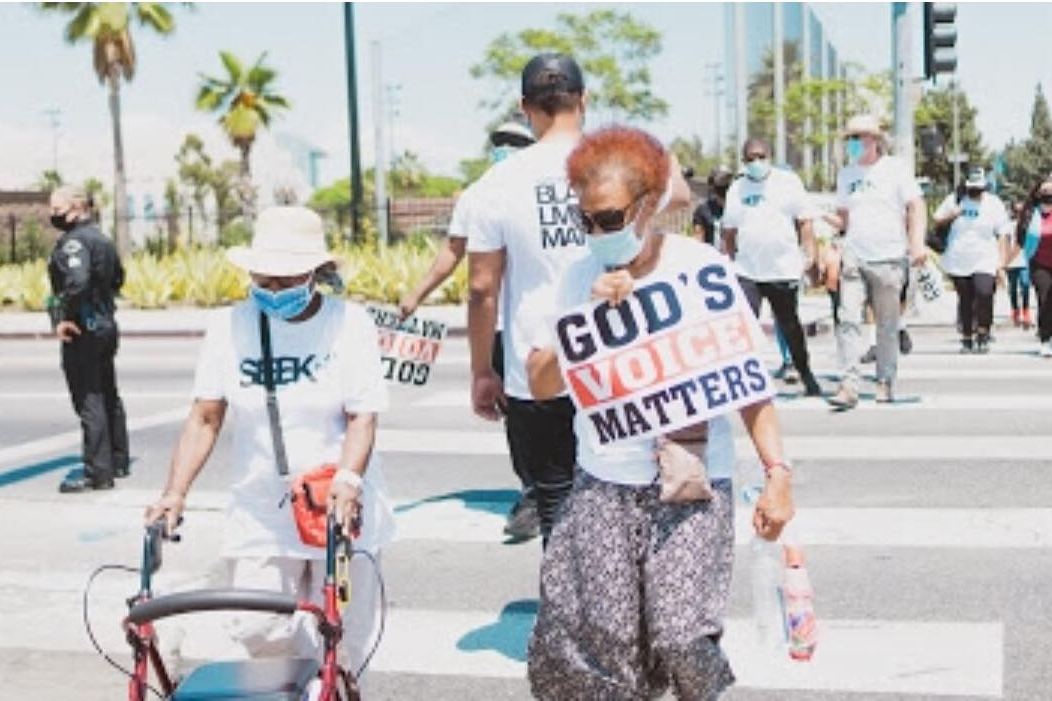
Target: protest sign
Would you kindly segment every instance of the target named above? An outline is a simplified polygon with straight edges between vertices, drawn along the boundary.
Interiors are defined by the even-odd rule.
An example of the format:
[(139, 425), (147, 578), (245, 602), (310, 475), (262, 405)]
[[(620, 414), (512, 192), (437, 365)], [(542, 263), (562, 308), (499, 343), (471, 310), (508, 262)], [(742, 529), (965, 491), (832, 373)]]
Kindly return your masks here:
[(426, 384), (447, 330), (444, 323), (423, 319), (413, 314), (402, 321), (397, 311), (373, 305), (366, 305), (365, 309), (369, 313), (377, 327), (384, 379), (401, 384), (419, 386)]
[(597, 448), (620, 440), (656, 437), (772, 397), (776, 390), (758, 353), (767, 341), (730, 267), (722, 262), (710, 262), (669, 279), (655, 278), (640, 285), (621, 305), (613, 306), (606, 301), (590, 302), (560, 315), (554, 322), (557, 353), (563, 378), (576, 407), (586, 417), (591, 439)]

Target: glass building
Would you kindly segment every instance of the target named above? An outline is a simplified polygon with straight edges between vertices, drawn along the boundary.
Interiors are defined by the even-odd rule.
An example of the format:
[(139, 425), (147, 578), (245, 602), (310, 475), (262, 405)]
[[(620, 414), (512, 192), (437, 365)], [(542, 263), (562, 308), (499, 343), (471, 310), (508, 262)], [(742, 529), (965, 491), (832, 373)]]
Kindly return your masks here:
[[(819, 97), (799, 89), (805, 80), (843, 78), (843, 69), (838, 60), (838, 54), (820, 20), (808, 3), (794, 2), (724, 3), (725, 76), (726, 96), (724, 124), (730, 125), (719, 141), (735, 145), (735, 159), (739, 158), (741, 145), (747, 136), (761, 136), (772, 145), (774, 162), (794, 168), (808, 183), (827, 183), (832, 173), (833, 150), (828, 139), (818, 139), (824, 124), (827, 130), (840, 110), (840, 100), (824, 94)], [(776, 106), (788, 103), (790, 108), (779, 110)]]

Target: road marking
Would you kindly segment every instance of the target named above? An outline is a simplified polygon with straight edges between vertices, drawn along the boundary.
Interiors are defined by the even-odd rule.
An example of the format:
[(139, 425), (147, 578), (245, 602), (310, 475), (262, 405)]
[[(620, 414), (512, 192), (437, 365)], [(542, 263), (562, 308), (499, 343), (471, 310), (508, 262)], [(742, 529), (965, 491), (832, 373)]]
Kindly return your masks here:
[[(946, 460), (1000, 460), (1047, 461), (1048, 438), (1044, 436), (955, 436), (927, 435), (907, 436), (895, 435), (877, 436), (826, 435), (822, 436), (788, 436), (784, 438), (788, 456), (795, 460), (864, 460), (871, 461), (941, 459)], [(496, 424), (492, 431), (456, 431), (413, 429), (382, 429), (378, 431), (377, 448), (381, 453), (478, 455), (507, 455), (506, 437)], [(749, 438), (740, 437), (735, 440), (738, 459), (750, 458), (756, 453)], [(893, 413), (897, 407), (884, 407)]]
[[(61, 450), (80, 445), (82, 440), (81, 430), (75, 430), (62, 433), (52, 436), (0, 449), (0, 464), (21, 460), (42, 454)], [(129, 431), (133, 431), (156, 427), (185, 419), (188, 413), (188, 407), (183, 407), (128, 420), (127, 427)]]
[[(785, 536), (802, 546), (871, 547), (892, 548), (1037, 549), (1052, 548), (1052, 508), (908, 508), (854, 507), (850, 508), (800, 507)], [(462, 543), (503, 543), (502, 529), (513, 502), (512, 490), (475, 490), (435, 496), (420, 500), (393, 500), (397, 524), (396, 542), (427, 541)], [(87, 541), (121, 538), (140, 531), (142, 510), (157, 499), (160, 489), (123, 489), (91, 496), (64, 507), (64, 522), (91, 524), (90, 528), (80, 527), (79, 541)], [(186, 538), (189, 543), (221, 530), (229, 493), (219, 490), (190, 490), (187, 506)], [(19, 518), (28, 517), (40, 502), (22, 498), (0, 500), (4, 513), (0, 522), (14, 528)], [(751, 510), (740, 506), (736, 509), (735, 534), (737, 544), (743, 548), (752, 537)], [(45, 501), (58, 502), (49, 495)]]
[[(749, 688), (932, 695), (975, 695), (1001, 697), (1003, 690), (1003, 625), (999, 622), (937, 622), (861, 620), (819, 620), (820, 643), (811, 662), (795, 663), (757, 648), (750, 619), (728, 619), (723, 643), (741, 686)], [(518, 601), (505, 606), (504, 611), (448, 611), (396, 608), (389, 610), (386, 633), (371, 667), (375, 672), (524, 679), (527, 640), (534, 621), (535, 601)], [(47, 651), (87, 652), (91, 648), (82, 626), (79, 598), (66, 591), (38, 591), (31, 589), (0, 601), (0, 648)], [(90, 617), (103, 648), (115, 654), (128, 649), (117, 624), (126, 613), (123, 591), (110, 586), (92, 597)], [(175, 619), (186, 626), (188, 639), (201, 630), (190, 622), (198, 616)], [(199, 651), (224, 645), (221, 641), (188, 641)], [(208, 629), (212, 634), (223, 630), (212, 622)]]
[[(61, 400), (68, 402), (70, 398), (69, 392), (55, 391), (57, 392), (0, 392), (0, 401), (28, 401)], [(121, 399), (181, 399), (189, 401), (191, 393), (188, 387), (181, 390), (135, 391), (120, 391)]]
[[(892, 407), (865, 401), (861, 402), (854, 411), (873, 412), (895, 412), (899, 410), (916, 411), (1017, 411), (1052, 410), (1052, 393), (1036, 394), (922, 394), (917, 402), (898, 404)], [(431, 409), (442, 408), (471, 410), (470, 396), (466, 390), (439, 390), (411, 402), (410, 407)], [(811, 412), (829, 413), (832, 409), (825, 399), (812, 397), (778, 397), (776, 404), (780, 413)]]

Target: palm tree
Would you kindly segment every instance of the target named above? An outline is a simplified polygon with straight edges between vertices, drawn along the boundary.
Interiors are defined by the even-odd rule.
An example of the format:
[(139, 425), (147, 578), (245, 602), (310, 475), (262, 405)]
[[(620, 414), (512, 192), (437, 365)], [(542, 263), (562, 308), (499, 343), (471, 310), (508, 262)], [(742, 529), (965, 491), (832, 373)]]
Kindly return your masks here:
[(122, 255), (130, 249), (130, 242), (126, 212), (126, 183), (120, 113), (120, 80), (130, 81), (134, 76), (137, 60), (131, 33), (131, 20), (134, 15), (141, 27), (148, 27), (164, 37), (174, 32), (174, 19), (162, 3), (148, 2), (127, 3), (45, 2), (40, 5), (45, 9), (74, 15), (65, 28), (65, 39), (71, 43), (90, 40), (93, 44), (94, 67), (100, 83), (108, 85), (114, 144), (116, 245)]
[(209, 112), (223, 111), (219, 121), (227, 135), (240, 152), (240, 184), (243, 216), (251, 220), (255, 213), (255, 192), (251, 181), (250, 152), (260, 125), (269, 126), (273, 109), (288, 109), (289, 104), (286, 98), (272, 91), (271, 86), (277, 75), (276, 71), (263, 65), (267, 53), (261, 54), (252, 67), (246, 70), (241, 62), (230, 52), (220, 50), (219, 54), (227, 74), (224, 80), (202, 74), (195, 105), (198, 110)]

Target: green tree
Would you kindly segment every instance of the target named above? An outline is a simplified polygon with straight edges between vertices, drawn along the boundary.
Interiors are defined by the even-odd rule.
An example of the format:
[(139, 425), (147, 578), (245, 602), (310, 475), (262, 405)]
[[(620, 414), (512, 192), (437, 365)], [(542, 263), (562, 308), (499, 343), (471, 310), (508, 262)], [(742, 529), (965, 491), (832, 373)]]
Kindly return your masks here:
[[(927, 90), (914, 109), (914, 124), (915, 168), (917, 175), (930, 178), (937, 199), (954, 188), (952, 155), (953, 147), (953, 110), (955, 91), (948, 89)], [(990, 157), (982, 142), (982, 138), (976, 123), (977, 109), (970, 104), (966, 94), (958, 92), (958, 121), (960, 148), (967, 160), (962, 165), (962, 177), (967, 166), (990, 166)], [(942, 152), (929, 154), (922, 149), (921, 132), (935, 126), (943, 145)]]
[(221, 230), (243, 208), (238, 198), (239, 189), (238, 185), (241, 167), (238, 161), (226, 160), (211, 170), (210, 186), (216, 209), (216, 227)]
[(651, 26), (634, 18), (630, 13), (601, 8), (582, 15), (563, 13), (557, 16), (555, 29), (523, 29), (513, 34), (504, 32), (489, 43), (481, 60), (470, 68), (473, 78), (490, 80), (494, 85), (491, 99), (484, 100), (481, 106), (494, 113), (496, 121), (503, 120), (516, 108), (522, 70), (531, 57), (541, 52), (555, 51), (573, 55), (583, 70), (590, 108), (615, 119), (649, 121), (667, 114), (669, 104), (652, 92), (649, 61), (661, 52), (661, 34)]
[(72, 18), (65, 27), (65, 38), (70, 44), (89, 40), (93, 46), (93, 63), (99, 82), (108, 86), (114, 146), (116, 247), (121, 254), (128, 252), (130, 245), (126, 207), (126, 178), (121, 127), (120, 94), (121, 81), (132, 81), (137, 67), (137, 59), (131, 32), (132, 18), (136, 19), (141, 27), (150, 29), (163, 36), (170, 35), (175, 29), (174, 19), (163, 3), (147, 2), (130, 3), (126, 2), (94, 3), (70, 2), (47, 2), (40, 5), (45, 10), (71, 14)]
[(264, 65), (266, 53), (261, 54), (253, 65), (247, 70), (240, 60), (229, 52), (220, 50), (219, 54), (226, 73), (224, 78), (216, 78), (202, 74), (195, 105), (197, 109), (207, 112), (222, 111), (219, 121), (227, 135), (240, 153), (240, 193), (243, 215), (250, 220), (254, 218), (256, 198), (251, 179), (250, 152), (260, 126), (269, 126), (274, 112), (288, 108), (289, 104), (286, 98), (274, 91), (272, 85), (277, 76), (277, 71)]
[(35, 184), (35, 188), (49, 193), (65, 184), (64, 179), (59, 171), (51, 169), (47, 169), (43, 171)]
[(701, 138), (695, 134), (688, 138), (682, 137), (676, 137), (669, 144), (669, 148), (676, 156), (682, 167), (694, 169), (696, 178), (704, 179), (710, 170), (718, 164), (720, 158), (715, 154), (706, 154)]
[(1026, 197), (1034, 186), (1041, 180), (1047, 178), (1052, 170), (1052, 118), (1047, 100), (1039, 83), (1036, 90), (1031, 116), (1031, 126), (1028, 138), (1018, 143), (1013, 140), (1006, 148), (1004, 154), (1005, 171), (1004, 194), (1011, 199), (1021, 199)]
[[(872, 113), (882, 117), (890, 114), (892, 87), (890, 72), (867, 73), (857, 64), (846, 64), (844, 78), (826, 79), (803, 77), (800, 61), (796, 60), (796, 43), (786, 43), (785, 48), (787, 76), (783, 105), (786, 128), (787, 155), (790, 162), (802, 162), (801, 149), (813, 149), (815, 165), (810, 172), (800, 174), (805, 184), (814, 189), (823, 189), (830, 186), (818, 152), (839, 140), (842, 120), (847, 116), (863, 112)], [(749, 136), (760, 136), (773, 144), (776, 122), (773, 77), (773, 56), (769, 51), (764, 59), (762, 69), (755, 74), (749, 84)]]
[[(206, 200), (211, 188), (215, 175), (211, 158), (204, 150), (204, 144), (200, 137), (188, 132), (174, 158), (177, 164), (177, 172), (179, 179), (189, 191), (191, 200), (196, 208), (197, 215), (201, 222), (205, 222)], [(192, 237), (192, 228), (189, 235)]]
[(166, 179), (163, 197), (164, 201), (164, 217), (166, 224), (168, 240), (168, 253), (174, 252), (178, 246), (178, 230), (179, 212), (182, 207), (182, 197), (179, 192), (178, 185), (175, 178), (170, 177)]

